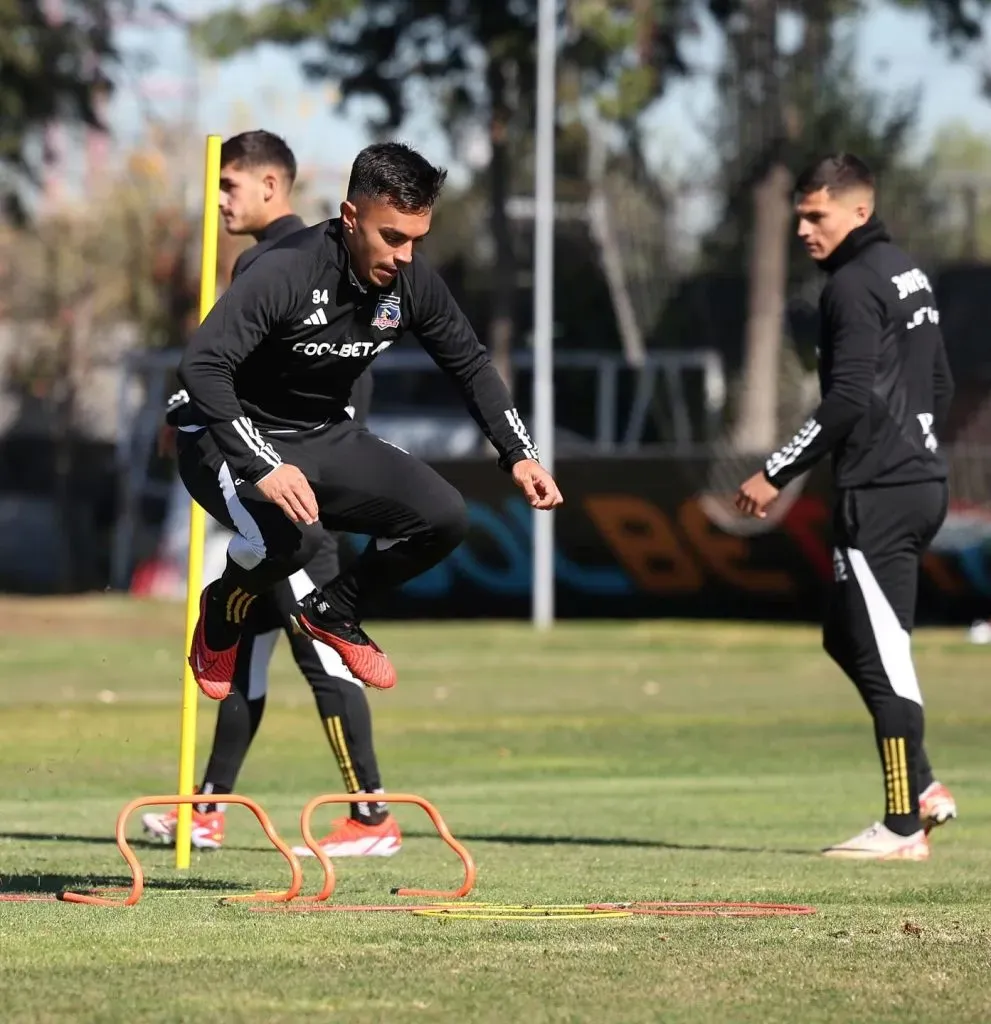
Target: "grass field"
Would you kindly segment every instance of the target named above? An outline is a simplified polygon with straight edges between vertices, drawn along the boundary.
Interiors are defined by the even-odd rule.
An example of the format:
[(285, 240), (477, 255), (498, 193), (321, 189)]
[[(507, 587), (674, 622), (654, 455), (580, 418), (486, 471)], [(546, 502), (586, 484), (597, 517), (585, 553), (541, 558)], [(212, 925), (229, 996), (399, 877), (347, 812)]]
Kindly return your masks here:
[[(928, 700), (930, 754), (960, 803), (962, 820), (937, 833), (929, 864), (843, 864), (823, 860), (815, 851), (868, 825), (879, 813), (878, 772), (868, 720), (853, 690), (821, 654), (815, 630), (660, 622), (569, 624), (541, 637), (522, 625), (387, 625), (374, 630), (400, 667), (399, 688), (372, 697), (385, 784), (432, 799), (479, 862), (475, 901), (554, 903), (627, 900), (758, 900), (813, 904), (814, 917), (767, 919), (642, 918), (520, 922), (441, 920), (403, 915), (274, 914), (218, 904), (219, 895), (285, 884), (285, 867), (241, 809), (229, 812), (228, 847), (218, 854), (194, 854), (191, 872), (174, 872), (172, 852), (137, 844), (150, 888), (138, 907), (119, 911), (50, 903), (0, 903), (0, 1018), (5, 1022), (484, 1022), (985, 1022), (991, 1019), (991, 781), (988, 653), (965, 644), (962, 631), (921, 633), (916, 657)], [(90, 597), (71, 601), (0, 601), (0, 891), (34, 893), (127, 881), (111, 837), (116, 812), (129, 797), (175, 788), (182, 609), (171, 606)], [(298, 813), (307, 797), (342, 788), (306, 688), (280, 643), (267, 714), (239, 788), (262, 802), (287, 840), (298, 842)], [(337, 901), (381, 903), (396, 884), (447, 885), (457, 878), (457, 865), (416, 810), (399, 808), (406, 837), (401, 855), (383, 862), (340, 861)], [(205, 754), (215, 709), (200, 704), (200, 752)]]

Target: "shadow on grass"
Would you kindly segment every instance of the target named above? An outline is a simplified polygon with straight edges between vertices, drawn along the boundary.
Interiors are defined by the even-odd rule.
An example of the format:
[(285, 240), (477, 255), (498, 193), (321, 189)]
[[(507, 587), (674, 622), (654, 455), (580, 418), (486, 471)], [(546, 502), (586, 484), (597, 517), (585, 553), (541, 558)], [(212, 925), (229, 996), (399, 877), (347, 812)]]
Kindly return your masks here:
[[(34, 842), (40, 841), (57, 842), (70, 842), (97, 845), (116, 845), (116, 840), (112, 834), (90, 836), (44, 832), (10, 832), (0, 834), (0, 841), (4, 840)], [(129, 845), (136, 849), (167, 849), (162, 844), (140, 839), (128, 839)]]
[[(638, 849), (653, 849), (692, 852), (716, 852), (754, 854), (780, 854), (794, 856), (807, 856), (820, 853), (815, 849), (796, 849), (708, 844), (692, 844), (623, 837), (561, 836), (501, 833), (457, 833), (456, 838), (465, 843), (486, 843), (529, 846), (581, 846)], [(404, 838), (425, 838), (436, 837), (436, 833), (428, 831), (403, 831)]]
[[(819, 849), (803, 849), (707, 844), (694, 844), (625, 837), (565, 836), (502, 833), (459, 834), (455, 837), (465, 843), (486, 843), (528, 846), (579, 846), (624, 849), (649, 849), (691, 852), (711, 852), (797, 856), (819, 855)], [(89, 836), (64, 834), (20, 832), (16, 833), (0, 833), (0, 839), (30, 842), (69, 842), (100, 845), (115, 845), (114, 836)], [(165, 845), (145, 840), (129, 840), (129, 845), (135, 849), (168, 850)], [(246, 847), (225, 845), (224, 849), (240, 853), (273, 853), (273, 847)], [(437, 833), (432, 831), (406, 830), (402, 835), (408, 839), (437, 838)]]
[[(0, 832), (0, 841), (7, 840), (25, 842), (58, 842), (116, 846), (116, 839), (112, 834), (96, 835), (83, 835), (47, 832)], [(152, 840), (128, 838), (128, 845), (135, 850), (149, 850), (170, 851), (172, 847)], [(263, 853), (270, 852), (274, 847), (244, 847), (225, 845), (224, 849), (236, 852), (256, 852)], [(208, 854), (215, 852), (210, 850), (199, 851)]]
[[(0, 897), (7, 895), (57, 895), (67, 889), (79, 889), (83, 890), (113, 888), (130, 889), (132, 878), (122, 875), (32, 873), (4, 874), (0, 877)], [(146, 879), (143, 887), (148, 890), (174, 890), (179, 889), (202, 890), (242, 891), (253, 887), (227, 880), (209, 879)]]

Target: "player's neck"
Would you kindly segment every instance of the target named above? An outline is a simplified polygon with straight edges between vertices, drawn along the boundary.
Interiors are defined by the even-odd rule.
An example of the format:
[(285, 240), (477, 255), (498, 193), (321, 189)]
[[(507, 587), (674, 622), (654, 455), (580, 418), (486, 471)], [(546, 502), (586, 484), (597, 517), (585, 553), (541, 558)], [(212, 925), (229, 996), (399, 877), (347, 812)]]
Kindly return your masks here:
[(261, 240), (269, 230), (274, 223), (288, 216), (294, 215), (294, 212), (289, 205), (284, 205), (271, 212), (269, 217), (264, 226), (251, 233), (257, 242)]
[(346, 232), (342, 232), (343, 243), (348, 255), (348, 272), (353, 283), (357, 287), (363, 292), (367, 291), (372, 286), (370, 282), (358, 276), (354, 268), (355, 255), (351, 247), (351, 243), (352, 235)]

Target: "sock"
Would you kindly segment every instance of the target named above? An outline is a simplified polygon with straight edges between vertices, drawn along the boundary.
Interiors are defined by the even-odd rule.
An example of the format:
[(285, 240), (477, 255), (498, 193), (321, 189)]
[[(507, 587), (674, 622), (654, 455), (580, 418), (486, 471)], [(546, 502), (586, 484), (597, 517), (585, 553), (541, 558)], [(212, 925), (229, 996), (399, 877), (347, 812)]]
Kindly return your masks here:
[(885, 826), (898, 835), (909, 836), (922, 829), (919, 814), (919, 753), (921, 749), (924, 724), (922, 707), (913, 701), (903, 698), (895, 697), (878, 710), (876, 722), (876, 738), (881, 758), (885, 784)]
[[(200, 792), (207, 793), (225, 794), (233, 792), (240, 771), (261, 721), (265, 706), (266, 699), (264, 695), (251, 701), (236, 687), (219, 706), (213, 744)], [(218, 809), (216, 804), (197, 805), (197, 810), (211, 812)], [(242, 684), (240, 677), (235, 680), (235, 687)]]
[[(321, 721), (342, 775), (347, 792), (383, 792), (372, 740), (371, 716), (364, 688), (348, 680), (325, 676), (311, 682)], [(351, 817), (368, 825), (379, 824), (389, 815), (388, 805), (378, 802), (355, 802), (350, 805)]]
[(206, 612), (204, 625), (207, 645), (212, 651), (222, 651), (232, 646), (239, 639), (246, 617), (257, 595), (250, 593), (231, 580), (231, 573), (229, 567), (220, 578), (209, 585), (205, 602)]
[(353, 574), (349, 573), (345, 577), (339, 576), (319, 591), (320, 600), (317, 606), (318, 610), (332, 620), (342, 622), (353, 622), (360, 621), (357, 612), (357, 594)]
[[(222, 783), (214, 783), (205, 781), (200, 788), (200, 793), (204, 795), (221, 795), (231, 793), (232, 789)], [(213, 813), (219, 810), (226, 810), (226, 805), (222, 803), (202, 803), (193, 805), (195, 810), (200, 813)]]

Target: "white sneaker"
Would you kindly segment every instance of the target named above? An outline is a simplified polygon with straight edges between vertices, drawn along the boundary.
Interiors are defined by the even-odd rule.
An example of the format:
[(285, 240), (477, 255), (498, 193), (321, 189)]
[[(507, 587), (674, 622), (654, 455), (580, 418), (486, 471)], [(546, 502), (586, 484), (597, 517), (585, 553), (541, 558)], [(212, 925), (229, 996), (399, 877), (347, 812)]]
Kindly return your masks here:
[[(340, 818), (333, 821), (331, 832), (317, 842), (327, 856), (333, 859), (345, 857), (391, 857), (400, 851), (402, 841), (400, 828), (390, 813), (383, 821), (375, 825), (369, 825), (353, 818)], [(311, 849), (306, 845), (293, 847), (293, 851), (297, 856), (306, 857), (315, 856)]]
[(920, 794), (920, 818), (927, 834), (935, 827), (942, 825), (958, 817), (957, 806), (950, 790), (938, 781), (935, 781)]
[(898, 860), (921, 861), (929, 859), (930, 849), (926, 833), (923, 829), (907, 837), (895, 834), (880, 822), (876, 823), (845, 842), (825, 849), (822, 853), (827, 857), (847, 859), (876, 860)]
[(991, 623), (984, 620), (978, 620), (973, 623), (969, 630), (969, 641), (974, 644), (985, 645), (991, 643)]
[[(221, 848), (224, 840), (225, 815), (223, 811), (199, 812), (194, 808), (193, 812), (190, 838), (192, 846), (201, 850), (217, 850)], [(175, 807), (167, 812), (161, 813), (149, 812), (142, 816), (143, 829), (150, 839), (174, 847), (179, 813)]]

